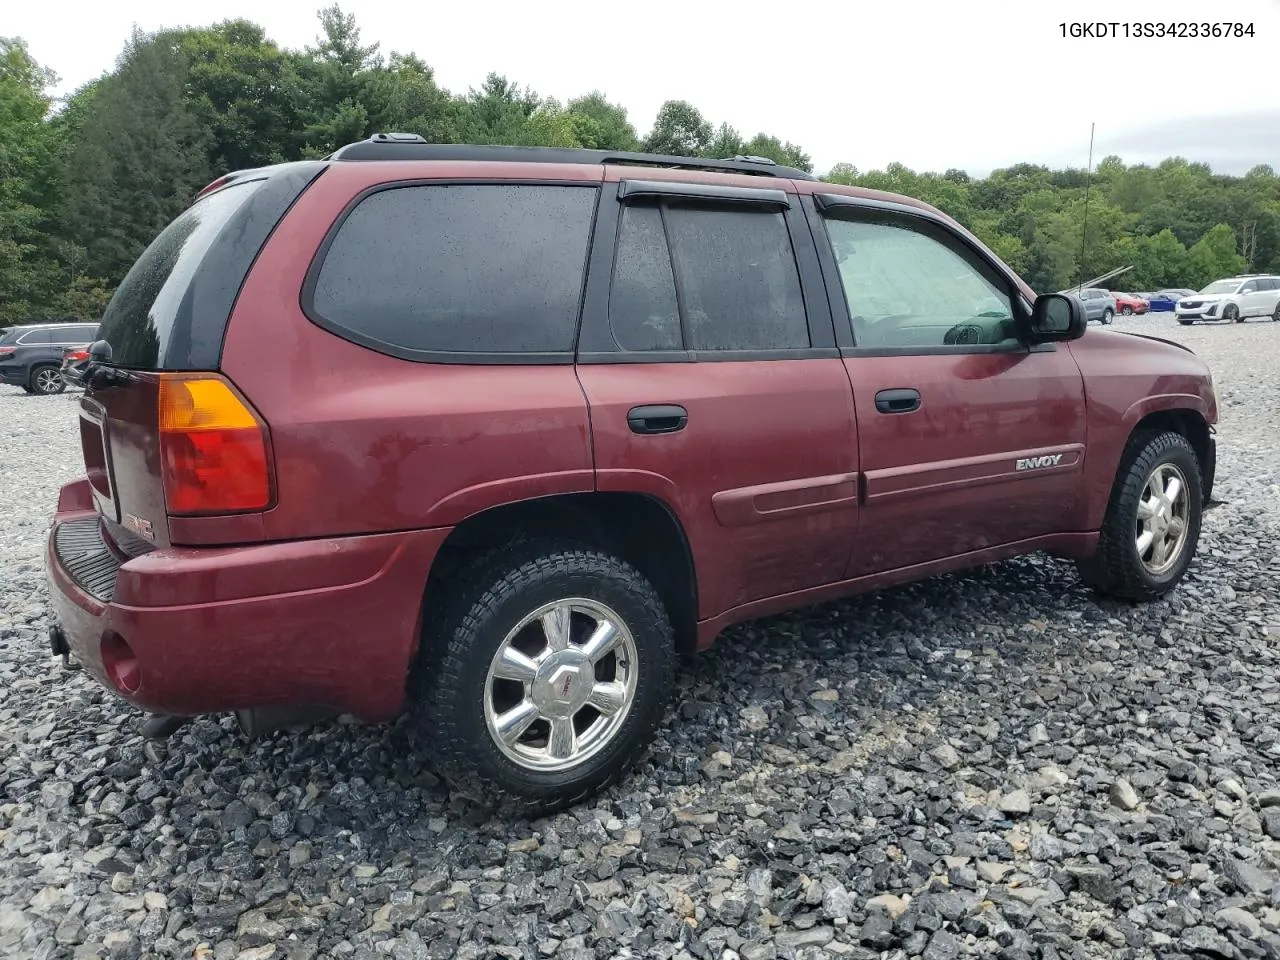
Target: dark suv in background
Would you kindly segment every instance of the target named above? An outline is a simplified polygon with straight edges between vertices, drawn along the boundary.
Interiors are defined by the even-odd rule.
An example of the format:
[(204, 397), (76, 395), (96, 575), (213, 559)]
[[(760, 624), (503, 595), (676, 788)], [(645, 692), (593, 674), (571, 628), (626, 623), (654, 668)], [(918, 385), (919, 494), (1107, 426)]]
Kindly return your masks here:
[(105, 311), (79, 411), (85, 475), (61, 488), (46, 555), (56, 619), (49, 642), (128, 702), (171, 718), (234, 710), (250, 732), (316, 706), (384, 722), (408, 707), (420, 741), (461, 794), (546, 809), (590, 795), (628, 770), (663, 718), (679, 655), (705, 647), (731, 623), (1039, 550), (1075, 558), (1085, 583), (1109, 595), (1148, 601), (1172, 591), (1191, 563), (1215, 472), (1217, 395), (1205, 362), (1175, 343), (1087, 326), (1078, 298), (1035, 292), (957, 222), (917, 200), (817, 181), (809, 174), (749, 158), (721, 161), (591, 151), (426, 144), (417, 138), (383, 137), (345, 147), (329, 158), (238, 173), (215, 182), (142, 254)]
[(4, 330), (0, 337), (0, 382), (21, 387), (31, 394), (59, 394), (67, 386), (61, 374), (63, 355), (68, 348), (87, 345), (97, 339), (98, 323), (61, 322), (15, 326)]

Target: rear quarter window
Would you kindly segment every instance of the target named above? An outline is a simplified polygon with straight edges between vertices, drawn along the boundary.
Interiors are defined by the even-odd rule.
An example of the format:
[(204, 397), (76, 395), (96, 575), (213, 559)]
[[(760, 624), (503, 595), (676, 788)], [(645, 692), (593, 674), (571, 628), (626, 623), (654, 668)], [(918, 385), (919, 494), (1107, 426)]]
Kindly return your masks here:
[(308, 316), (319, 325), (351, 341), (392, 356), (421, 361), (493, 359), (572, 359), (587, 252), (598, 189), (595, 185), (417, 184), (384, 188), (361, 199), (332, 236), (310, 275), (303, 300)]

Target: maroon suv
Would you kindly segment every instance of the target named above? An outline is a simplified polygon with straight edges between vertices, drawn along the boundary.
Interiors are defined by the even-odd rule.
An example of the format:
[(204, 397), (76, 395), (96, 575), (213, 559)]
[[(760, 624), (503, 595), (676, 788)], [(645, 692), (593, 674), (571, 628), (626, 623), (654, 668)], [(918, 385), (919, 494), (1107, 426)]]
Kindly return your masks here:
[(1216, 391), (1208, 368), (1190, 351), (1165, 340), (1087, 328), (1079, 300), (1034, 292), (972, 235), (926, 203), (830, 184), (753, 157), (722, 161), (570, 150), (430, 145), (415, 136), (380, 135), (325, 158), (236, 173), (216, 181), (149, 246), (113, 297), (94, 345), (79, 420), (87, 476), (62, 488), (46, 554), (56, 619), (50, 642), (124, 699), (164, 718), (233, 711), (250, 730), (305, 708), (388, 722), (407, 708), (438, 766), (460, 790), (544, 810), (584, 797), (626, 772), (662, 717), (679, 655), (701, 649), (734, 622), (1038, 550), (1076, 559), (1086, 583), (1109, 595), (1146, 601), (1169, 592), (1191, 564), (1215, 470)]

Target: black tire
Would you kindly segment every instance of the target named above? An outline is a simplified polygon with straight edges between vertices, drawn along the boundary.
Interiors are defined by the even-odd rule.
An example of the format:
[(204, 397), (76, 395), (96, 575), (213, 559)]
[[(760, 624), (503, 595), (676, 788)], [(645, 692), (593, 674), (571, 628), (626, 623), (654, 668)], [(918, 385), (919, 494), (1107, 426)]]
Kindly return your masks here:
[[(673, 629), (664, 604), (652, 584), (631, 565), (601, 550), (566, 542), (537, 539), (479, 558), (451, 575), (448, 593), (437, 614), (424, 622), (423, 651), (411, 678), (412, 725), (416, 740), (455, 793), (490, 809), (503, 808), (527, 816), (549, 814), (586, 799), (624, 777), (653, 738), (673, 691), (676, 657)], [(497, 745), (486, 720), (486, 685), (491, 663), (510, 631), (541, 606), (571, 596), (606, 604), (622, 620), (634, 641), (637, 672), (634, 698), (620, 725), (598, 751), (570, 769), (558, 771), (535, 770), (514, 761)]]
[(29, 383), (32, 393), (39, 395), (54, 395), (62, 393), (67, 387), (61, 375), (60, 369), (57, 365), (41, 364), (33, 368), (29, 377)]
[[(1189, 441), (1178, 432), (1144, 432), (1132, 438), (1122, 458), (1103, 523), (1098, 548), (1094, 555), (1076, 563), (1082, 580), (1098, 593), (1116, 598), (1142, 602), (1158, 599), (1173, 589), (1184, 576), (1196, 553), (1203, 515), (1203, 483), (1199, 461)], [(1149, 479), (1157, 469), (1166, 464), (1176, 467), (1186, 481), (1186, 535), (1176, 559), (1168, 569), (1154, 575), (1139, 555), (1136, 540), (1139, 504)]]
[(1127, 317), (1133, 315), (1133, 308), (1127, 305), (1121, 308), (1121, 314)]
[(1271, 319), (1276, 322), (1280, 322), (1280, 302), (1278, 302), (1276, 307), (1271, 316)]
[(1190, 319), (1177, 318), (1177, 322), (1181, 325), (1187, 326), (1188, 325), (1192, 325), (1194, 321)]
[(1104, 312), (1101, 321), (1103, 325), (1108, 325), (1112, 322), (1114, 315), (1113, 311), (1108, 307)]
[(1231, 323), (1243, 322), (1238, 309), (1235, 304), (1228, 304), (1223, 308), (1222, 318), (1224, 322)]

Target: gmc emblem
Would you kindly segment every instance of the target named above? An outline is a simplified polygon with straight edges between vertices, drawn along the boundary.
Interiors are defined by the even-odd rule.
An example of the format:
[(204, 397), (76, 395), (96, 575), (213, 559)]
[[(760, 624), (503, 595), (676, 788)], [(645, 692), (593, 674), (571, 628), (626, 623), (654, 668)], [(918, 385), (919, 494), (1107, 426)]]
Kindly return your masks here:
[(154, 533), (151, 521), (126, 513), (123, 518), (123, 524), (126, 528), (139, 535), (149, 540), (155, 541)]

